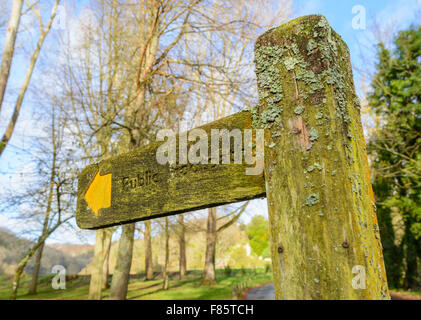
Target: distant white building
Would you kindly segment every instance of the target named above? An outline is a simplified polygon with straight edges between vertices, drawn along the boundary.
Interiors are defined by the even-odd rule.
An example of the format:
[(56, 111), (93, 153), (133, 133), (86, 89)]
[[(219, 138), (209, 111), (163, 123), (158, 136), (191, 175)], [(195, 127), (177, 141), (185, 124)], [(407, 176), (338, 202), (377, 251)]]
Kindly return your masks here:
[(251, 253), (251, 248), (249, 244), (247, 243), (245, 246), (246, 252), (246, 256), (249, 257)]

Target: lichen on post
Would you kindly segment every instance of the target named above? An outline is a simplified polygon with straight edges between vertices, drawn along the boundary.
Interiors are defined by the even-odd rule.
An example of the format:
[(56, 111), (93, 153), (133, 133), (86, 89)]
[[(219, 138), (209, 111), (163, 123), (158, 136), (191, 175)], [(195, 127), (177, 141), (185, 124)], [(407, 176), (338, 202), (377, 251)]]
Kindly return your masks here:
[(360, 104), (355, 91), (348, 48), (339, 35), (334, 32), (324, 16), (313, 15), (300, 18), (268, 31), (257, 40), (255, 47), (255, 59), (259, 98), (259, 106), (252, 110), (253, 128), (265, 128), (265, 175), (270, 224), (271, 247), (276, 299), (390, 299), (387, 284), (364, 139), (360, 116)]

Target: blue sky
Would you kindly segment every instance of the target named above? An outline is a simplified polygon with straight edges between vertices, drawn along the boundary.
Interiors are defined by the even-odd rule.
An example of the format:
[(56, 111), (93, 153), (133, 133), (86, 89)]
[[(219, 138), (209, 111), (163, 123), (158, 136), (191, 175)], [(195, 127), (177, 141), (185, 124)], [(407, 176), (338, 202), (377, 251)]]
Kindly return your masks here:
[[(353, 64), (359, 66), (364, 63), (360, 57), (361, 53), (361, 45), (368, 44), (374, 45), (375, 44), (372, 38), (372, 27), (375, 19), (382, 29), (391, 26), (394, 31), (405, 29), (412, 24), (419, 23), (416, 18), (421, 19), (421, 0), (321, 0), (296, 0), (293, 2), (294, 16), (300, 16), (310, 14), (323, 14), (328, 20), (335, 31), (340, 34), (349, 47)], [(366, 14), (367, 26), (366, 30), (356, 30), (352, 28), (352, 20), (355, 16), (352, 11), (353, 7), (357, 5), (362, 5), (366, 10)]]
[[(373, 21), (377, 21), (382, 29), (390, 25), (393, 32), (407, 28), (409, 25), (419, 23), (417, 19), (421, 19), (421, 0), (324, 0), (294, 0), (293, 5), (293, 11), (294, 17), (310, 14), (323, 14), (327, 18), (334, 30), (341, 35), (350, 48), (352, 62), (354, 66), (364, 69), (372, 68), (374, 64), (374, 53), (373, 48), (375, 44), (372, 34)], [(32, 117), (31, 95), (29, 95), (24, 104), (18, 124), (10, 145), (0, 159), (0, 185), (18, 183), (26, 171), (31, 171), (31, 166), (27, 155), (24, 150), (28, 148), (29, 135), (43, 134), (36, 131)], [(355, 5), (362, 5), (366, 11), (366, 30), (355, 30), (352, 26), (352, 21), (355, 16), (352, 10)], [(13, 64), (11, 83), (10, 87), (18, 89), (23, 77), (25, 67), (20, 58)], [(70, 233), (61, 233), (51, 238), (50, 242), (79, 242), (78, 238)], [(11, 220), (10, 216), (0, 213), (0, 226), (6, 226), (14, 231), (19, 227)], [(9, 116), (7, 110), (11, 108), (6, 106), (2, 111), (0, 119), (0, 134), (3, 134), (5, 124)], [(265, 201), (258, 200), (252, 207), (254, 212), (263, 213), (267, 211)], [(4, 35), (0, 34), (0, 50), (2, 50)], [(358, 75), (354, 74), (357, 90), (359, 89)], [(245, 216), (245, 221), (249, 221), (251, 214)], [(87, 241), (92, 242), (94, 238), (89, 236)], [(51, 46), (51, 42), (46, 41), (46, 47)], [(13, 104), (14, 97), (8, 101)], [(70, 3), (77, 0), (66, 0)]]

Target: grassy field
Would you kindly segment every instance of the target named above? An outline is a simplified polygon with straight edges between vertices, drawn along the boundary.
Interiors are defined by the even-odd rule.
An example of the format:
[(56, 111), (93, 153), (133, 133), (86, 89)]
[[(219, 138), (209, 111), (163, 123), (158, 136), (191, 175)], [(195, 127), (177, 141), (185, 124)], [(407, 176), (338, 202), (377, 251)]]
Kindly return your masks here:
[[(228, 300), (233, 299), (233, 289), (240, 286), (248, 288), (272, 282), (272, 272), (266, 273), (263, 269), (257, 270), (233, 270), (231, 275), (228, 276), (223, 270), (217, 270), (217, 284), (210, 286), (201, 286), (201, 271), (197, 270), (190, 271), (185, 279), (179, 280), (176, 273), (170, 275), (170, 289), (166, 291), (162, 289), (162, 280), (158, 275), (156, 280), (143, 281), (142, 275), (134, 276), (130, 279), (128, 291), (127, 299), (132, 300), (216, 300)], [(19, 300), (83, 300), (87, 299), (89, 286), (89, 277), (81, 276), (66, 281), (66, 289), (62, 290), (54, 290), (51, 285), (51, 276), (44, 276), (39, 278), (38, 294), (32, 295), (27, 294), (31, 278), (27, 275), (22, 279), (18, 297)], [(391, 291), (392, 298), (398, 300), (421, 300), (421, 291), (416, 291), (410, 292), (399, 289), (395, 289)], [(9, 298), (12, 276), (0, 276), (0, 300)], [(103, 292), (103, 299), (107, 299), (109, 294), (109, 289)]]
[[(159, 300), (163, 299), (174, 300), (182, 300), (186, 299), (199, 300), (211, 300), (215, 299), (228, 300), (233, 299), (232, 294), (233, 288), (247, 281), (247, 287), (252, 287), (273, 281), (271, 272), (266, 273), (262, 269), (257, 271), (247, 270), (234, 270), (230, 276), (226, 275), (223, 270), (217, 270), (217, 284), (210, 286), (203, 286), (200, 284), (201, 280), (201, 271), (190, 271), (185, 279), (179, 281), (177, 274), (171, 275), (170, 282), (170, 289), (166, 291), (162, 289), (162, 279), (143, 281), (143, 279), (134, 277), (130, 279), (128, 291), (127, 299), (132, 300)], [(51, 285), (51, 276), (40, 277), (37, 295), (28, 295), (27, 293), (30, 280), (30, 276), (25, 276), (21, 283), (18, 296), (20, 300), (30, 299), (45, 300), (82, 300), (87, 299), (89, 284), (89, 277), (80, 277), (66, 281), (66, 289), (62, 290), (54, 290)], [(0, 276), (0, 299), (8, 299), (10, 294), (11, 276)], [(103, 294), (103, 299), (107, 299), (109, 294), (109, 290), (105, 290)]]

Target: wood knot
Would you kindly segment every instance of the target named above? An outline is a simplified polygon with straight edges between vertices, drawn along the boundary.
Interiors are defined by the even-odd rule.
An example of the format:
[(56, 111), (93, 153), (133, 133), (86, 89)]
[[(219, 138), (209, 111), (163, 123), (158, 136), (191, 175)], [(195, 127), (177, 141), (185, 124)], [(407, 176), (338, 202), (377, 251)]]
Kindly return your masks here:
[(345, 240), (342, 244), (342, 247), (345, 248), (349, 248), (349, 243), (346, 241)]

